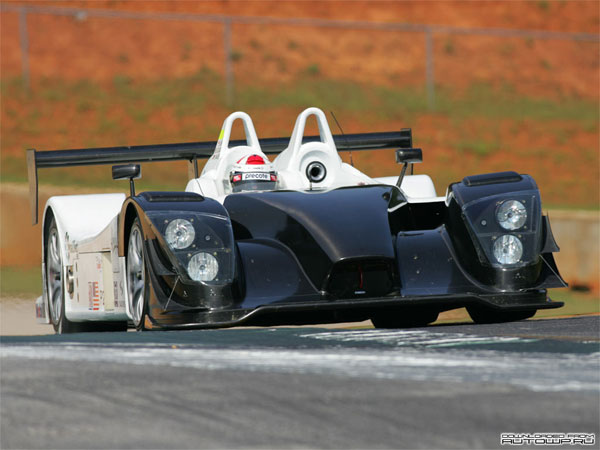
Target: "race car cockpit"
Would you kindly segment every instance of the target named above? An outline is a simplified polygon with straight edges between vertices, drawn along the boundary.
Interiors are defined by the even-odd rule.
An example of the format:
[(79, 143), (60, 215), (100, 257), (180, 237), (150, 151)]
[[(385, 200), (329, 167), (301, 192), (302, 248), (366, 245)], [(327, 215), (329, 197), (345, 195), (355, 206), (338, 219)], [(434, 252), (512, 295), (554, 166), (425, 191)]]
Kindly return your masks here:
[[(214, 153), (205, 165), (200, 177), (189, 181), (186, 191), (193, 192), (222, 201), (224, 197), (230, 194), (249, 191), (263, 191), (276, 189), (278, 180), (277, 173), (268, 158), (261, 149), (253, 123), (249, 115), (243, 112), (236, 112), (227, 117), (224, 121)], [(230, 139), (233, 125), (236, 120), (240, 120), (243, 125), (246, 138), (246, 145), (237, 145), (230, 147)]]

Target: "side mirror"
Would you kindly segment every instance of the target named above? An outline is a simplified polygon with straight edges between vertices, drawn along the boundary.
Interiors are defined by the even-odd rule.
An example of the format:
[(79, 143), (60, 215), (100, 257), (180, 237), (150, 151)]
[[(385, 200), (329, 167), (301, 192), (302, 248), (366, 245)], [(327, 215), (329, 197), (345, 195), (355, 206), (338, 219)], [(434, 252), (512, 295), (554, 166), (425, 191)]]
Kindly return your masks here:
[(141, 179), (141, 166), (138, 164), (127, 164), (125, 165), (118, 165), (112, 166), (112, 176), (113, 180), (118, 180), (129, 179), (130, 183), (130, 193), (131, 197), (135, 197), (135, 192), (134, 179)]
[(406, 173), (407, 168), (410, 163), (411, 166), (411, 176), (413, 172), (413, 168), (412, 164), (417, 163), (421, 163), (423, 159), (422, 156), (422, 150), (419, 148), (402, 148), (397, 150), (396, 151), (396, 162), (403, 165), (401, 172), (397, 181), (396, 186), (400, 187), (403, 179)]
[(423, 161), (422, 154), (422, 150), (419, 148), (404, 148), (396, 150), (396, 162), (400, 164), (401, 163), (420, 163)]

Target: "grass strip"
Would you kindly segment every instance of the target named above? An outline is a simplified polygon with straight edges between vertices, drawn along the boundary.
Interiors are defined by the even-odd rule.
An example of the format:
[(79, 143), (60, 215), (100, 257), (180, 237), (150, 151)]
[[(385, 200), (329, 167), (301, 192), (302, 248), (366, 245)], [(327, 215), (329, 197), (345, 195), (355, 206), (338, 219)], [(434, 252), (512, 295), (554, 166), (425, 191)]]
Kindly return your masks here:
[(19, 298), (28, 297), (35, 298), (41, 295), (42, 291), (42, 279), (41, 268), (37, 267), (0, 267), (0, 298), (18, 297)]

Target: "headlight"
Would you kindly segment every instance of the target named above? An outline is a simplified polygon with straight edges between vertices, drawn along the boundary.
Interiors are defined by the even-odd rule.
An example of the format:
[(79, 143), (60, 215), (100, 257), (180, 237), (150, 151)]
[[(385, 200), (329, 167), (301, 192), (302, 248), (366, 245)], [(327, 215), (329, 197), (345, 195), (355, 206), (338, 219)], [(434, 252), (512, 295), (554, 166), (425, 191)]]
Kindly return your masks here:
[(521, 241), (518, 237), (511, 235), (502, 235), (494, 241), (493, 248), (494, 256), (499, 263), (504, 264), (514, 264), (520, 261), (523, 253), (523, 246)]
[(191, 222), (185, 219), (175, 219), (169, 223), (165, 231), (165, 237), (169, 246), (174, 249), (184, 249), (188, 247), (193, 243), (195, 236), (195, 231)]
[(496, 213), (496, 219), (501, 227), (507, 230), (516, 230), (520, 228), (525, 224), (527, 217), (527, 212), (525, 207), (521, 202), (514, 200), (508, 200), (501, 204)]
[(201, 252), (193, 255), (188, 264), (188, 273), (191, 278), (196, 281), (212, 281), (217, 275), (219, 269), (219, 265), (217, 259), (209, 253)]

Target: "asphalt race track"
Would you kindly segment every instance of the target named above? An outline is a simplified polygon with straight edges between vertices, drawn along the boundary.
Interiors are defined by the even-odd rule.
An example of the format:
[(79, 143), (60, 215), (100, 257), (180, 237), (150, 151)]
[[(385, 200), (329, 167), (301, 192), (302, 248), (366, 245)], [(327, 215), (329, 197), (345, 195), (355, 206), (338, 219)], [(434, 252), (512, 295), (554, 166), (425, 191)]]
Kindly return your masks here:
[(129, 333), (100, 333), (65, 336), (3, 337), (1, 344), (0, 448), (342, 448), (501, 448), (500, 433), (595, 433), (597, 449), (600, 436), (600, 316), (590, 316), (565, 319), (534, 320), (498, 325), (465, 324), (398, 330), (302, 328), (278, 328)]

